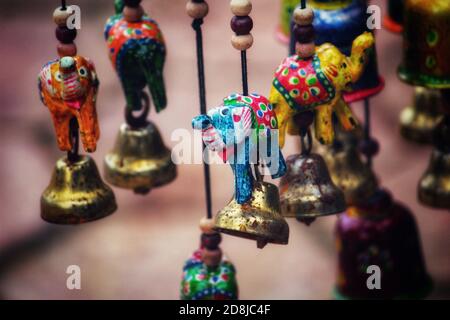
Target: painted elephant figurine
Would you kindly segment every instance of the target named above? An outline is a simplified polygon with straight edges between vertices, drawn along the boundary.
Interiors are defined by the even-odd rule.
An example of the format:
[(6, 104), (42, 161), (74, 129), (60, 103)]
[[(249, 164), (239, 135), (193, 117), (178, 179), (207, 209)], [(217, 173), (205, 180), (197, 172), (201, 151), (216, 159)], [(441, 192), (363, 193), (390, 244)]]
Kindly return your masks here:
[(148, 86), (157, 112), (161, 111), (166, 107), (167, 103), (165, 87), (163, 76), (163, 69), (165, 61), (166, 49), (162, 34), (156, 22), (145, 15), (137, 22), (127, 22), (121, 12), (123, 5), (123, 1), (116, 1), (116, 15), (110, 17), (107, 21), (105, 27), (104, 35), (109, 51), (109, 56), (116, 71), (120, 79), (126, 98), (127, 107), (133, 110), (140, 110), (143, 89)]
[(285, 59), (276, 71), (272, 85), (269, 100), (274, 107), (279, 126), (279, 139), (280, 147), (284, 146), (286, 131), (287, 127), (293, 126), (292, 117), (298, 113), (310, 110), (315, 110), (315, 120), (314, 124), (316, 138), (323, 144), (331, 144), (334, 139), (334, 133), (332, 117), (334, 111), (344, 130), (352, 130), (358, 123), (353, 115), (351, 110), (342, 98), (342, 92), (351, 90), (350, 85), (358, 81), (362, 74), (368, 59), (369, 51), (374, 46), (374, 38), (371, 32), (365, 32), (353, 41), (351, 56), (348, 57), (341, 53), (338, 48), (331, 44), (327, 43), (317, 47), (315, 55), (310, 59), (302, 59), (296, 54)]
[(63, 151), (69, 151), (73, 148), (69, 132), (70, 120), (75, 117), (78, 123), (82, 142), (84, 149), (88, 152), (94, 152), (99, 138), (100, 134), (96, 109), (96, 101), (99, 84), (94, 65), (90, 60), (81, 56), (69, 57), (68, 55), (57, 60), (51, 61), (44, 65), (39, 75), (38, 84), (41, 100), (48, 108), (51, 114), (55, 129), (59, 148)]
[(278, 129), (276, 117), (272, 107), (267, 98), (256, 94), (245, 96), (238, 94), (234, 94), (225, 98), (221, 106), (211, 109), (207, 114), (195, 117), (192, 122), (193, 128), (202, 131), (202, 137), (205, 144), (211, 151), (217, 151), (223, 160), (231, 165), (235, 179), (235, 198), (237, 203), (242, 204), (250, 200), (253, 189), (254, 179), (250, 163), (255, 163), (256, 155), (259, 146), (259, 156), (269, 170), (272, 177), (277, 178), (283, 176), (286, 171), (286, 166), (284, 158), (276, 143), (276, 155), (273, 153), (272, 136), (276, 142)]

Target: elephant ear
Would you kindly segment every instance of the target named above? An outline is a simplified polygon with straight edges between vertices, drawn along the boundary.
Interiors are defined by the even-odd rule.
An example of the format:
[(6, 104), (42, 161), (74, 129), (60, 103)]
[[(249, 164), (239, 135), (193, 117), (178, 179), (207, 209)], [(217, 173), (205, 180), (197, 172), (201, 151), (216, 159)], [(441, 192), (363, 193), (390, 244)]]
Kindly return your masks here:
[(253, 120), (253, 113), (251, 108), (247, 106), (241, 106), (232, 108), (232, 118), (234, 127), (234, 131), (235, 141), (237, 145), (245, 141), (245, 138), (250, 136), (252, 128)]

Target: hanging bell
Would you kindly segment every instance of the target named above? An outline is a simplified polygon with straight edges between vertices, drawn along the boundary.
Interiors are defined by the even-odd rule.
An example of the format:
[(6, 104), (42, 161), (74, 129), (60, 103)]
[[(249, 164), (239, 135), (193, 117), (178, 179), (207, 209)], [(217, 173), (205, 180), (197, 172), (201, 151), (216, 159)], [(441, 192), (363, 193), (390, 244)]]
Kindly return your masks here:
[(237, 203), (234, 197), (225, 208), (218, 213), (215, 219), (215, 230), (224, 233), (257, 241), (257, 248), (263, 248), (267, 243), (282, 244), (287, 244), (289, 236), (289, 227), (287, 223), (280, 214), (280, 201), (278, 189), (275, 185), (268, 183), (255, 181), (251, 199), (247, 202), (243, 204)]
[(430, 292), (432, 288), (432, 282), (427, 272), (421, 249), (420, 236), (413, 216), (409, 210), (397, 202), (393, 201), (389, 193), (383, 190), (378, 190), (366, 203), (349, 208), (346, 212), (338, 217), (335, 231), (338, 256), (338, 263), (337, 282), (334, 292), (335, 299), (414, 299), (425, 298)]
[(330, 173), (333, 182), (337, 187), (343, 191), (347, 205), (355, 205), (364, 201), (376, 191), (378, 184), (375, 174), (367, 164), (363, 162), (359, 153), (356, 145), (350, 144), (344, 144), (340, 141), (339, 146), (332, 147), (326, 154), (324, 158)]
[(69, 162), (66, 158), (62, 158), (57, 161), (50, 183), (44, 192), (41, 198), (41, 217), (47, 222), (59, 224), (79, 224), (99, 219), (104, 217), (114, 212), (117, 208), (114, 195), (111, 189), (102, 181), (96, 165), (92, 158), (88, 156), (79, 156), (77, 161)]
[[(315, 16), (313, 23), (316, 38), (315, 42), (317, 46), (326, 43), (331, 43), (337, 47), (343, 54), (350, 56), (352, 52), (352, 44), (355, 38), (364, 32), (369, 31), (367, 23), (369, 16), (367, 12), (367, 5), (366, 1), (356, 0), (308, 0), (307, 5), (314, 10)], [(344, 100), (348, 103), (359, 101), (375, 95), (382, 91), (384, 87), (384, 79), (379, 75), (376, 50), (375, 45), (369, 54), (369, 58), (363, 73), (357, 82), (350, 85), (350, 91), (344, 93)]]
[(126, 124), (121, 125), (113, 150), (105, 156), (105, 179), (110, 183), (118, 187), (129, 189), (133, 189), (135, 193), (144, 194), (148, 193), (153, 188), (158, 187), (168, 183), (175, 179), (176, 175), (176, 167), (171, 159), (171, 152), (166, 147), (156, 126), (152, 122), (148, 122), (145, 126), (137, 128), (132, 128)]
[(433, 138), (435, 147), (432, 154), (428, 168), (419, 183), (418, 194), (419, 200), (424, 204), (435, 208), (450, 209), (450, 116), (446, 115), (436, 129)]
[(384, 18), (383, 23), (386, 29), (394, 33), (401, 33), (403, 30), (403, 18), (404, 4), (404, 0), (388, 0), (388, 10), (387, 14)]
[(442, 102), (441, 101), (441, 96), (439, 91), (435, 89), (429, 89), (422, 87), (415, 87), (414, 100), (413, 105), (405, 108), (401, 113), (400, 117), (401, 133), (403, 137), (409, 140), (420, 143), (432, 143), (432, 132), (442, 118), (440, 111)]
[(286, 162), (288, 167), (286, 175), (281, 178), (280, 185), (280, 198), (283, 217), (295, 217), (300, 220), (335, 214), (342, 212), (346, 209), (345, 198), (343, 192), (334, 185), (331, 178), (324, 160), (320, 155), (312, 153), (308, 155), (292, 155), (288, 157)]
[(450, 1), (442, 0), (405, 0), (403, 43), (403, 60), (398, 71), (400, 79), (408, 83), (413, 85), (439, 89), (450, 88), (450, 59), (448, 58), (450, 54), (450, 44), (448, 40), (448, 30), (450, 30)]

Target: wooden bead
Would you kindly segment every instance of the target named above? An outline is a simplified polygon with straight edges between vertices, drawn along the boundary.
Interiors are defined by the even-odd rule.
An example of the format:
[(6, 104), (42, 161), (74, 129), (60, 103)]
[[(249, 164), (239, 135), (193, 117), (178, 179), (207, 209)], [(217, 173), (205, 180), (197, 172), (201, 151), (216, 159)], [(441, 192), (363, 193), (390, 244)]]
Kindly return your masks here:
[(246, 34), (248, 35), (233, 35), (231, 41), (232, 44), (235, 49), (242, 51), (249, 49), (252, 46), (253, 42), (253, 36), (250, 34)]
[(67, 44), (72, 43), (75, 39), (77, 35), (77, 31), (74, 27), (74, 29), (70, 29), (64, 26), (58, 26), (55, 31), (56, 38), (62, 43)]
[(201, 19), (205, 17), (208, 14), (209, 10), (208, 4), (205, 2), (195, 2), (191, 0), (192, 1), (187, 2), (186, 7), (186, 11), (189, 16), (194, 19)]
[(125, 6), (132, 7), (138, 7), (140, 4), (142, 0), (125, 0), (123, 1)]
[(294, 11), (293, 15), (293, 19), (296, 24), (303, 26), (312, 24), (314, 19), (314, 13), (312, 9), (310, 8), (302, 9), (298, 6)]
[(54, 22), (59, 26), (67, 26), (67, 19), (74, 13), (66, 8), (66, 10), (62, 10), (62, 7), (59, 7), (54, 10), (53, 17)]
[(217, 249), (221, 241), (221, 234), (217, 232), (213, 232), (215, 233), (208, 233), (210, 234), (204, 233), (202, 233), (201, 238), (201, 243), (202, 247), (207, 248), (205, 249), (212, 250)]
[(296, 24), (294, 24), (293, 31), (296, 40), (301, 43), (305, 43), (314, 42), (315, 36), (315, 30), (313, 26), (314, 25), (307, 25), (303, 26)]
[(76, 56), (77, 54), (77, 48), (75, 44), (73, 43), (66, 44), (62, 43), (61, 43), (57, 45), (57, 50), (58, 54), (60, 57), (69, 56)]
[(311, 43), (297, 43), (296, 46), (296, 54), (302, 58), (308, 58), (312, 57), (315, 53), (315, 49), (316, 49), (314, 42), (309, 42)]
[(221, 263), (222, 257), (222, 251), (219, 247), (219, 249), (212, 250), (204, 249), (202, 251), (202, 260), (204, 264), (210, 267), (216, 267)]
[(245, 16), (249, 15), (252, 9), (252, 3), (248, 0), (231, 0), (230, 6), (231, 10), (232, 13), (237, 16)]
[(230, 25), (232, 30), (238, 35), (245, 35), (250, 33), (250, 32), (253, 28), (253, 21), (250, 16), (234, 16), (231, 20)]
[(199, 226), (200, 226), (200, 230), (204, 233), (209, 234), (217, 232), (213, 230), (215, 223), (213, 219), (209, 219), (205, 217), (201, 218)]
[(136, 7), (131, 7), (125, 6), (123, 10), (123, 14), (124, 18), (127, 22), (137, 22), (141, 21), (144, 14), (144, 9), (140, 5)]

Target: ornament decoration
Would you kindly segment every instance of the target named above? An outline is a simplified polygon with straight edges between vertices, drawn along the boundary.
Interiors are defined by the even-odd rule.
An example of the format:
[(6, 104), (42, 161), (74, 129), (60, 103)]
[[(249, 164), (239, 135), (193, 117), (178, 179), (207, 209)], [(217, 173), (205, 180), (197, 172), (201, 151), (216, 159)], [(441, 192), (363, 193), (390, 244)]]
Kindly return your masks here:
[(97, 95), (99, 83), (94, 65), (91, 60), (77, 54), (77, 48), (74, 42), (77, 35), (77, 30), (68, 28), (67, 21), (71, 14), (65, 1), (61, 1), (61, 5), (53, 12), (53, 19), (57, 26), (55, 34), (60, 43), (57, 47), (59, 58), (48, 62), (42, 68), (38, 78), (38, 84), (41, 100), (50, 112), (54, 124), (59, 150), (67, 152), (67, 156), (58, 160), (49, 185), (41, 196), (41, 217), (48, 222), (60, 224), (78, 224), (102, 218), (114, 212), (117, 208), (113, 192), (101, 179), (96, 165), (93, 159), (86, 155), (79, 155), (79, 130), (84, 150), (90, 153), (95, 151), (100, 134), (96, 110)]
[(131, 189), (137, 194), (147, 194), (153, 188), (165, 185), (173, 181), (177, 174), (176, 168), (171, 159), (171, 151), (165, 146), (157, 127), (153, 122), (147, 120), (150, 109), (150, 98), (144, 90), (147, 86), (157, 113), (165, 109), (167, 104), (163, 73), (166, 51), (164, 39), (157, 23), (146, 14), (140, 4), (142, 0), (115, 0), (116, 14), (108, 19), (105, 26), (104, 36), (108, 46), (110, 59), (120, 79), (126, 100), (125, 115), (126, 123), (121, 126), (113, 149), (105, 156), (105, 177), (111, 184), (122, 188)]
[[(219, 246), (221, 242), (221, 234), (214, 230), (214, 222), (212, 215), (211, 187), (208, 154), (205, 150), (206, 146), (202, 143), (203, 156), (206, 158), (203, 164), (206, 201), (206, 217), (200, 220), (201, 240), (200, 249), (195, 251), (190, 259), (187, 260), (183, 269), (180, 294), (181, 300), (234, 300), (238, 299), (238, 290), (235, 267), (223, 256), (222, 251)], [(208, 4), (203, 0), (191, 0), (187, 2), (186, 9), (188, 15), (193, 19), (192, 26), (196, 35), (197, 59), (199, 88), (200, 110), (202, 114), (206, 114), (206, 97), (202, 29), (203, 19), (208, 13)]]

